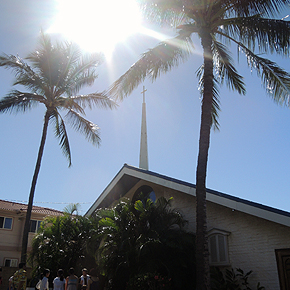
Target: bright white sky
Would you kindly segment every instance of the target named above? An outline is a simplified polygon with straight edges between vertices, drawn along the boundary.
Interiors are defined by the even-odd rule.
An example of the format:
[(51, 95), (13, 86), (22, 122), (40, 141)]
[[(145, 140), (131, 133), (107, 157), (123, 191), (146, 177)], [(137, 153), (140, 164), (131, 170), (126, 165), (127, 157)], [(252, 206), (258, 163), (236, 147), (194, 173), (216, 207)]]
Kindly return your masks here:
[[(247, 96), (240, 96), (224, 87), (220, 90), (221, 99), (220, 132), (212, 132), (208, 169), (207, 187), (218, 191), (288, 211), (290, 211), (289, 177), (290, 169), (290, 140), (288, 127), (290, 120), (289, 109), (279, 107), (272, 102), (261, 87), (261, 81), (247, 67), (245, 61), (241, 55), (240, 63), (236, 62), (239, 72), (243, 74), (247, 87)], [(87, 142), (82, 136), (69, 128), (69, 136), (72, 153), (73, 168), (68, 168), (51, 128), (49, 132), (35, 195), (35, 204), (62, 210), (69, 203), (82, 203), (82, 214), (88, 209), (125, 163), (138, 167), (139, 156), (142, 96), (142, 85), (120, 104), (119, 109), (112, 111), (97, 109), (87, 112), (87, 118), (99, 125), (101, 129), (102, 146), (98, 149)], [(148, 141), (149, 151), (149, 170), (195, 184), (195, 173), (198, 145), (200, 114), (200, 101), (195, 72), (202, 62), (199, 45), (196, 45), (196, 53), (189, 61), (161, 78), (155, 83), (145, 82), (146, 89)], [(41, 134), (44, 110), (41, 106), (25, 114), (13, 115), (4, 114), (0, 116), (0, 140), (1, 144), (0, 157), (0, 199), (27, 202)], [(40, 29), (49, 30), (57, 18), (57, 2), (33, 0), (5, 0), (0, 3), (0, 32), (1, 38), (0, 51), (9, 54), (18, 54), (23, 57), (35, 49)], [(140, 54), (157, 43), (157, 39), (139, 34), (130, 37), (124, 42), (117, 45), (109, 61), (99, 68), (99, 77), (94, 86), (83, 92), (101, 91), (105, 89), (137, 60)], [(0, 67), (0, 92), (3, 97), (11, 88), (13, 78), (9, 72)], [(74, 24), (92, 26), (95, 24), (73, 14)], [(290, 67), (289, 59), (270, 58), (277, 61), (286, 69)], [(91, 34), (90, 39), (101, 40), (101, 30), (95, 29)], [(113, 18), (108, 17), (101, 23), (102, 32), (106, 30)], [(96, 18), (104, 13), (96, 10)]]

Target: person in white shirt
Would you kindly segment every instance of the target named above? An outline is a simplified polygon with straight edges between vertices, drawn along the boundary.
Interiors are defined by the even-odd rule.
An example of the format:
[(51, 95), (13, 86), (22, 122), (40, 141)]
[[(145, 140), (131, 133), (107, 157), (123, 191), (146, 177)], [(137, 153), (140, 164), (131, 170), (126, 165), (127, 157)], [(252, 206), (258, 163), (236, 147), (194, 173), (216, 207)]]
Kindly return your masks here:
[(64, 290), (65, 288), (65, 282), (64, 273), (62, 269), (59, 269), (57, 275), (59, 276), (57, 277), (53, 280), (53, 286), (54, 290)]
[(82, 276), (80, 278), (80, 282), (81, 286), (88, 285), (88, 284), (90, 277), (91, 276), (87, 275), (88, 270), (85, 268), (83, 268), (82, 271)]
[(49, 287), (48, 278), (50, 274), (50, 270), (49, 269), (45, 269), (43, 273), (43, 277), (41, 281), (40, 288), (40, 290), (49, 290)]

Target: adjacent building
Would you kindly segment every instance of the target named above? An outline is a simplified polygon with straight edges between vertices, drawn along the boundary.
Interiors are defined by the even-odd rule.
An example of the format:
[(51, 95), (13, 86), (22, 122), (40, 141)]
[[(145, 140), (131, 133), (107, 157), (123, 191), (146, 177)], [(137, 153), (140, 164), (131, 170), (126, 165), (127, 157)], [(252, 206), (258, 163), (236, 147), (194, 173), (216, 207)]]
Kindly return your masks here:
[[(18, 203), (4, 200), (0, 200), (0, 266), (5, 267), (18, 267), (18, 263), (20, 262), (21, 252), (22, 238), (27, 207), (27, 204)], [(33, 206), (31, 215), (30, 228), (29, 238), (28, 245), (28, 253), (31, 248), (31, 243), (32, 239), (37, 232), (39, 228), (41, 221), (47, 216), (56, 216), (64, 214), (60, 211), (48, 208), (36, 206)]]

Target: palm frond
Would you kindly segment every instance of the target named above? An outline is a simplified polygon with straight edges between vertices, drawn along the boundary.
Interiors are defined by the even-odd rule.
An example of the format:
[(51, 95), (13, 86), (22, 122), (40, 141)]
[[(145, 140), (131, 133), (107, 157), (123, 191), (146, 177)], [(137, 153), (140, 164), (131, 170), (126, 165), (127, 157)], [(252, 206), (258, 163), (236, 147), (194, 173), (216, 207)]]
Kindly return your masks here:
[(58, 103), (57, 107), (61, 108), (72, 109), (77, 112), (83, 115), (85, 115), (85, 111), (83, 107), (79, 104), (76, 101), (75, 103), (74, 97), (58, 97), (57, 102)]
[(59, 88), (59, 92), (55, 93), (60, 95), (66, 93), (67, 96), (71, 96), (77, 94), (83, 87), (88, 86), (92, 86), (97, 78), (98, 78), (98, 75), (95, 70), (89, 70), (86, 72), (80, 73), (73, 77), (69, 76), (69, 78), (64, 84), (64, 86), (60, 86)]
[(74, 96), (69, 99), (71, 99), (80, 106), (84, 108), (89, 107), (91, 110), (94, 106), (108, 109), (114, 109), (118, 107), (118, 105), (114, 100), (109, 97), (108, 96), (106, 92), (99, 92), (101, 93), (96, 92), (96, 93), (87, 94), (87, 95)]
[(245, 54), (247, 58), (249, 66), (257, 71), (257, 75), (262, 78), (263, 82), (265, 88), (267, 93), (272, 97), (275, 102), (281, 105), (289, 106), (290, 104), (289, 98), (290, 94), (290, 74), (283, 69), (279, 67), (276, 63), (269, 60), (261, 57), (255, 54), (242, 43), (237, 41), (233, 38), (226, 35), (224, 36), (228, 38), (239, 46)]
[(213, 39), (214, 55), (214, 60), (216, 72), (221, 81), (220, 80), (221, 84), (226, 80), (228, 87), (232, 89), (232, 90), (236, 90), (239, 94), (243, 94), (243, 96), (246, 92), (245, 86), (243, 81), (243, 77), (237, 73), (237, 71), (234, 66), (233, 63), (232, 57), (230, 56), (226, 46), (214, 40)]
[(38, 105), (40, 104), (38, 103), (44, 102), (44, 98), (41, 96), (35, 94), (29, 93), (24, 93), (17, 90), (13, 90), (0, 100), (0, 113), (13, 112), (17, 113), (20, 112), (25, 112), (30, 109)]
[(247, 16), (245, 17), (251, 16), (255, 14), (259, 14), (269, 16), (274, 16), (278, 15), (278, 13), (284, 9), (286, 9), (290, 2), (289, 0), (234, 0), (236, 1), (230, 0), (221, 0), (222, 5), (226, 6), (228, 10), (230, 10), (234, 12), (236, 16), (240, 17)]
[(183, 23), (186, 18), (186, 14), (184, 12), (184, 1), (178, 0), (138, 0), (139, 5), (142, 12), (146, 21), (158, 24), (162, 26), (171, 26), (175, 27)]
[(257, 71), (257, 75), (262, 78), (264, 86), (267, 92), (273, 99), (277, 103), (281, 105), (290, 106), (290, 74), (281, 68), (274, 62), (256, 55), (249, 50), (244, 49), (248, 62), (249, 66)]
[(66, 81), (66, 93), (69, 95), (73, 95), (78, 93), (80, 89), (86, 86), (91, 86), (99, 75), (96, 72), (96, 67), (103, 63), (104, 59), (104, 55), (100, 53), (94, 53), (85, 55), (79, 59), (80, 60), (73, 65), (75, 66), (71, 66), (71, 70), (68, 73), (68, 77)]
[(161, 73), (165, 73), (169, 71), (174, 67), (175, 67), (181, 62), (187, 60), (192, 50), (193, 46), (192, 42), (190, 38), (190, 33), (182, 31), (178, 36), (172, 39), (161, 42), (159, 45), (143, 54), (141, 58), (124, 74), (116, 81), (113, 84), (110, 88), (108, 93), (115, 98), (119, 98), (122, 99), (127, 96), (147, 77), (154, 81)]
[(6, 69), (10, 69), (14, 72), (15, 78), (13, 85), (19, 85), (17, 84), (23, 85), (27, 88), (31, 90), (32, 92), (39, 93), (43, 92), (43, 84), (42, 80), (38, 74), (25, 62), (24, 63), (23, 59), (18, 56), (10, 55), (3, 54), (0, 58), (0, 66), (2, 66)]
[(275, 52), (279, 54), (289, 55), (290, 41), (290, 22), (282, 20), (274, 19), (262, 18), (258, 15), (254, 15), (256, 16), (248, 17), (233, 18), (222, 20), (222, 27), (221, 31), (233, 37), (237, 36), (242, 43), (246, 45), (249, 49), (254, 50), (257, 45), (259, 52), (271, 53)]
[[(213, 83), (213, 89), (212, 93), (213, 97), (212, 101), (211, 116), (212, 120), (211, 121), (211, 126), (212, 124), (214, 130), (219, 130), (219, 123), (218, 118), (219, 120), (220, 105), (218, 83), (217, 79), (214, 76)], [(203, 95), (204, 89), (204, 69), (203, 65), (199, 67), (196, 73), (199, 81), (199, 90), (202, 98)]]
[(54, 131), (55, 135), (59, 140), (59, 144), (65, 157), (67, 158), (69, 163), (69, 168), (71, 165), (71, 154), (69, 142), (65, 124), (64, 121), (56, 109), (52, 112), (52, 118), (54, 122), (55, 127)]
[(64, 213), (69, 215), (73, 215), (75, 213), (77, 215), (78, 215), (80, 207), (81, 207), (79, 203), (71, 203), (67, 205), (63, 210)]
[(92, 143), (94, 145), (99, 146), (101, 140), (99, 134), (99, 128), (98, 126), (82, 117), (80, 114), (71, 109), (70, 109), (66, 115), (66, 117), (72, 125), (75, 130), (78, 131), (84, 135), (86, 139)]

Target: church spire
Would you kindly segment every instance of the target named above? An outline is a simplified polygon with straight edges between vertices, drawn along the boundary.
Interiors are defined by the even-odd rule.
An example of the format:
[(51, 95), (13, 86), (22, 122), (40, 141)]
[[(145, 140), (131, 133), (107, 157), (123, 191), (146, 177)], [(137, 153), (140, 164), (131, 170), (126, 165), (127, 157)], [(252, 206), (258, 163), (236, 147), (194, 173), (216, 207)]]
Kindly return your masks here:
[(141, 133), (140, 152), (139, 164), (139, 168), (141, 168), (147, 170), (149, 169), (148, 162), (148, 155), (147, 136), (146, 116), (146, 112), (145, 93), (147, 91), (143, 85), (143, 91), (140, 93), (143, 94), (142, 113)]

